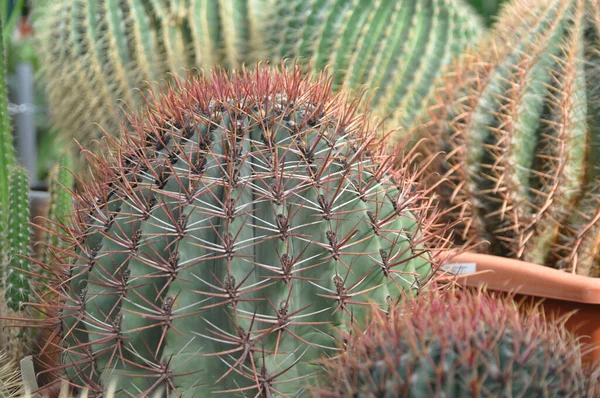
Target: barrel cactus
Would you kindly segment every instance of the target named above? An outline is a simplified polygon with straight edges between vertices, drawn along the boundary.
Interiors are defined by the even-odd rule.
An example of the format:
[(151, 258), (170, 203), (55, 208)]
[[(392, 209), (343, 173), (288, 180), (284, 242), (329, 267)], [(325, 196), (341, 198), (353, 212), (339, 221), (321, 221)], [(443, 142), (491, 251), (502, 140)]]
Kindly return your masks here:
[(56, 335), (60, 335), (61, 364), (56, 366), (72, 384), (100, 392), (112, 379), (120, 390), (136, 395), (158, 391), (198, 397), (221, 391), (231, 396), (250, 394), (254, 396), (298, 396), (320, 368), (312, 362), (336, 351), (336, 333), (363, 319), (370, 304), (385, 308), (427, 286), (439, 257), (440, 226), (427, 210), (431, 203), (408, 169), (392, 168), (392, 158), (353, 102), (331, 92), (331, 80), (323, 76), (315, 83), (298, 69), (273, 74), (263, 67), (255, 70), (180, 81), (150, 103), (142, 115), (129, 117), (131, 127), (119, 142), (110, 142), (101, 154), (88, 156), (95, 176), (81, 187), (74, 225), (66, 227), (68, 239), (45, 268), (58, 279), (51, 289), (59, 295), (45, 304), (49, 311), (60, 308), (54, 319)]
[(410, 0), (406, 1), (366, 0), (327, 0), (316, 2), (308, 1), (280, 2), (280, 17), (276, 25), (279, 36), (274, 50), (281, 58), (300, 59), (300, 63), (316, 72), (326, 68), (335, 75), (334, 88), (344, 86), (355, 91), (364, 87), (369, 89), (369, 103), (375, 116), (390, 118), (390, 123), (394, 128), (411, 125), (431, 90), (434, 80), (451, 60), (469, 46), (482, 31), (479, 18), (462, 0)]
[(600, 230), (597, 225), (600, 209), (599, 183), (600, 169), (598, 55), (600, 48), (600, 3), (596, 0), (558, 0), (543, 2), (532, 0), (513, 0), (502, 12), (489, 40), (484, 40), (479, 49), (463, 57), (440, 84), (436, 92), (436, 100), (420, 130), (429, 136), (429, 150), (446, 152), (435, 165), (435, 171), (450, 173), (450, 177), (438, 192), (448, 207), (456, 206), (452, 218), (462, 223), (460, 236), (465, 240), (486, 240), (491, 243), (485, 250), (495, 254), (548, 265), (584, 275), (600, 276)]
[(143, 93), (151, 82), (168, 80), (170, 73), (180, 74), (184, 68), (200, 67), (205, 70), (217, 66), (233, 68), (269, 60), (277, 64), (284, 58), (293, 58), (319, 72), (329, 65), (336, 74), (335, 88), (343, 83), (356, 90), (364, 85), (372, 87), (375, 98), (372, 103), (379, 117), (394, 111), (396, 121), (410, 122), (420, 107), (423, 99), (430, 91), (433, 79), (451, 59), (473, 41), (480, 31), (477, 15), (461, 0), (392, 1), (327, 0), (323, 1), (231, 0), (129, 0), (125, 1), (75, 0), (41, 0), (36, 7), (36, 28), (50, 105), (56, 125), (63, 133), (87, 145), (90, 139), (99, 138), (101, 130), (119, 132), (118, 115), (123, 116), (122, 100), (136, 111), (143, 106)]
[(451, 398), (474, 397), (554, 397), (591, 398), (600, 395), (599, 370), (582, 363), (580, 347), (573, 336), (569, 334), (561, 323), (546, 321), (538, 310), (521, 313), (515, 301), (488, 295), (482, 292), (450, 291), (425, 293), (389, 317), (378, 311), (373, 322), (364, 333), (358, 333), (350, 338), (344, 353), (324, 363), (327, 369), (327, 377), (323, 377), (313, 396), (334, 398), (351, 397), (444, 397)]

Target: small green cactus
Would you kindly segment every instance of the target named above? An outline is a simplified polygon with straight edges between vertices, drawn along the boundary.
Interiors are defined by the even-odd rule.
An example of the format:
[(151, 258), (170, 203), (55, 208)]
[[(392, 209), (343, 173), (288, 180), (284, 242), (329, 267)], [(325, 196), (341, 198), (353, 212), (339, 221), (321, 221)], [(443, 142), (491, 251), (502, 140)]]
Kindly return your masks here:
[(583, 364), (580, 346), (574, 337), (567, 332), (562, 323), (546, 320), (537, 307), (523, 314), (514, 301), (477, 292), (451, 291), (426, 293), (388, 315), (376, 310), (373, 320), (366, 331), (357, 330), (356, 334), (350, 336), (342, 354), (323, 363), (329, 371), (314, 391), (317, 398), (426, 397), (462, 398), (467, 397), (549, 397), (592, 398), (600, 395), (600, 366), (595, 369)]
[(547, 265), (584, 275), (600, 276), (600, 231), (597, 227), (600, 193), (599, 107), (598, 60), (600, 32), (600, 2), (596, 0), (512, 0), (502, 11), (489, 39), (484, 40), (476, 51), (466, 55), (449, 72), (437, 88), (435, 101), (420, 129), (428, 138), (429, 152), (446, 152), (429, 172), (450, 172), (450, 177), (437, 191), (448, 207), (456, 208), (451, 219), (461, 222), (459, 237), (466, 241), (474, 239), (491, 243), (481, 248), (491, 253)]
[(385, 307), (427, 285), (437, 262), (435, 219), (428, 216), (429, 201), (406, 169), (392, 170), (387, 148), (379, 143), (364, 116), (355, 112), (358, 106), (330, 93), (331, 79), (313, 83), (299, 71), (270, 74), (266, 67), (252, 72), (243, 71), (228, 77), (220, 72), (209, 78), (175, 83), (140, 116), (132, 116), (126, 138), (89, 159), (95, 178), (80, 187), (76, 222), (69, 230), (67, 250), (56, 250), (56, 259), (45, 265), (57, 279), (51, 290), (59, 293), (57, 300), (46, 303), (53, 320), (57, 335), (61, 335), (62, 363), (56, 366), (73, 385), (88, 386), (95, 394), (103, 391), (111, 380), (117, 380), (118, 390), (136, 395), (164, 389), (166, 394), (202, 397), (221, 391), (230, 396), (300, 395), (308, 381), (321, 369), (312, 362), (325, 353), (335, 352), (335, 329), (349, 327), (353, 320), (362, 319), (369, 302)]

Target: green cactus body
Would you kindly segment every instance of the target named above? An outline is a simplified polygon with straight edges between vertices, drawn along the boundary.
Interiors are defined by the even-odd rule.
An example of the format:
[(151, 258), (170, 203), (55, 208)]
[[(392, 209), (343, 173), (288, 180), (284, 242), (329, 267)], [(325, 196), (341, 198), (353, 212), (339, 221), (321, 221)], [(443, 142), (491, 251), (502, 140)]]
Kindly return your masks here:
[(366, 317), (369, 301), (386, 309), (394, 301), (419, 289), (430, 277), (435, 254), (428, 249), (431, 235), (424, 206), (419, 205), (423, 193), (400, 176), (395, 183), (384, 148), (373, 143), (374, 136), (365, 131), (365, 117), (355, 114), (355, 107), (330, 94), (331, 79), (312, 83), (298, 71), (270, 76), (266, 68), (233, 76), (215, 75), (210, 79), (177, 84), (178, 89), (166, 92), (144, 115), (144, 119), (132, 119), (136, 130), (120, 143), (119, 157), (107, 157), (93, 164), (99, 173), (77, 199), (81, 206), (72, 237), (81, 236), (78, 252), (63, 252), (63, 258), (73, 258), (62, 294), (64, 301), (60, 313), (66, 375), (77, 385), (89, 384), (94, 391), (117, 379), (119, 388), (135, 395), (163, 389), (186, 396), (208, 396), (219, 390), (233, 396), (248, 394), (297, 396), (320, 368), (312, 362), (335, 352), (337, 332)]
[(9, 263), (9, 267), (6, 271), (6, 279), (4, 289), (7, 304), (15, 311), (20, 309), (21, 305), (29, 300), (30, 286), (30, 276), (26, 273), (30, 271), (29, 260), (26, 258), (29, 254), (30, 229), (29, 224), (29, 207), (28, 194), (29, 188), (27, 172), (23, 167), (13, 167), (10, 172), (9, 178), (11, 191), (9, 204), (10, 214), (10, 219), (8, 225), (8, 242), (11, 249)]
[(504, 298), (489, 296), (481, 292), (451, 291), (421, 295), (390, 317), (377, 313), (374, 321), (366, 331), (360, 331), (349, 338), (346, 351), (341, 355), (323, 362), (329, 373), (321, 379), (321, 387), (314, 389), (316, 397), (434, 397), (458, 398), (484, 396), (506, 397), (510, 396), (531, 397), (595, 397), (600, 394), (599, 367), (583, 365), (580, 345), (560, 322), (548, 322), (537, 310), (521, 313), (517, 304)]
[[(469, 19), (465, 14), (470, 14), (467, 8), (461, 8), (460, 1), (432, 0), (428, 2), (409, 1), (403, 2), (377, 1), (364, 3), (356, 1), (339, 1), (326, 9), (329, 14), (322, 26), (322, 31), (317, 35), (318, 39), (311, 54), (313, 69), (318, 71), (327, 66), (336, 74), (335, 88), (344, 86), (352, 90), (365, 87), (370, 90), (368, 98), (375, 115), (381, 117), (390, 117), (395, 125), (410, 126), (419, 111), (422, 101), (429, 95), (435, 79), (453, 56), (464, 50), (472, 40), (473, 32), (478, 31), (477, 18), (471, 14)], [(460, 27), (456, 25), (459, 15), (459, 9), (462, 16)], [(445, 52), (452, 52), (452, 56), (447, 56)]]
[[(9, 197), (9, 168), (15, 165), (15, 160), (8, 107), (6, 79), (6, 56), (4, 46), (4, 39), (0, 31), (1, 50), (0, 55), (1, 59), (0, 64), (0, 212), (4, 209), (8, 209)], [(0, 220), (4, 226), (8, 224), (8, 213), (5, 211), (0, 214)]]
[(375, 99), (372, 104), (376, 117), (392, 115), (395, 124), (410, 125), (430, 92), (434, 80), (453, 57), (465, 49), (480, 32), (477, 16), (459, 0), (395, 1), (338, 0), (290, 1), (256, 0), (196, 0), (167, 2), (158, 0), (81, 0), (69, 1), (63, 0), (38, 6), (36, 22), (51, 105), (58, 129), (85, 142), (99, 136), (98, 124), (108, 131), (118, 131), (121, 99), (135, 110), (143, 106), (143, 94), (148, 82), (168, 80), (170, 71), (180, 75), (185, 68), (200, 67), (205, 69), (217, 67), (235, 68), (268, 60), (279, 62), (284, 59), (298, 62), (307, 71), (319, 72), (326, 68), (335, 75), (334, 90), (346, 87), (355, 91), (363, 87), (370, 88)]
[(0, 261), (5, 303), (14, 310), (18, 310), (24, 302), (28, 301), (29, 295), (29, 277), (25, 272), (29, 271), (29, 261), (23, 257), (29, 254), (28, 249), (30, 233), (29, 229), (28, 180), (26, 170), (16, 165), (8, 107), (6, 79), (6, 62), (4, 44), (0, 26), (0, 183), (0, 245)]
[[(588, 273), (594, 266), (589, 263), (582, 267), (576, 267), (577, 258), (593, 259), (597, 250), (592, 243), (597, 241), (594, 231), (589, 238), (582, 239), (581, 230), (595, 231), (591, 223), (597, 210), (594, 206), (599, 174), (597, 167), (597, 102), (595, 70), (591, 65), (597, 57), (598, 17), (593, 13), (599, 9), (598, 0), (560, 0), (545, 2), (514, 0), (503, 11), (490, 39), (484, 40), (475, 52), (458, 63), (440, 84), (437, 99), (423, 125), (423, 130), (433, 138), (429, 144), (432, 151), (444, 150), (448, 154), (442, 165), (438, 163), (438, 171), (449, 171), (452, 165), (458, 167), (440, 192), (452, 192), (448, 205), (457, 207), (465, 213), (464, 204), (471, 206), (463, 223), (463, 237), (489, 240), (491, 253)], [(460, 117), (465, 122), (458, 125), (454, 119)], [(452, 219), (462, 218), (457, 212)]]

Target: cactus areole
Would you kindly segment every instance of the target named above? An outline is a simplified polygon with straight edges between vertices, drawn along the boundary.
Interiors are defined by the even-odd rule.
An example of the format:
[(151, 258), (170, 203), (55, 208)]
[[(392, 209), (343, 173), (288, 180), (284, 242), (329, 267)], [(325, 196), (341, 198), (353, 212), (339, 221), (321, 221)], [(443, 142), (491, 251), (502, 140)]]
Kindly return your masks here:
[(276, 75), (261, 67), (254, 72), (243, 71), (231, 77), (216, 72), (210, 79), (180, 81), (150, 102), (143, 116), (130, 117), (132, 128), (117, 145), (107, 145), (102, 154), (89, 158), (95, 176), (78, 195), (79, 206), (70, 229), (71, 250), (57, 250), (48, 268), (61, 278), (57, 286), (59, 309), (56, 327), (61, 336), (61, 373), (76, 386), (90, 385), (91, 391), (101, 392), (116, 382), (119, 396), (140, 396), (162, 390), (166, 396), (208, 396), (220, 391), (230, 396), (300, 396), (320, 369), (315, 360), (336, 353), (338, 331), (366, 318), (369, 304), (375, 303), (386, 309), (394, 301), (426, 284), (432, 272), (432, 253), (427, 249), (431, 219), (427, 219), (422, 192), (397, 170), (392, 172), (386, 148), (376, 142), (364, 116), (356, 112), (357, 104), (345, 102), (343, 96), (331, 94), (331, 79), (320, 78), (316, 82), (303, 78), (300, 70)]

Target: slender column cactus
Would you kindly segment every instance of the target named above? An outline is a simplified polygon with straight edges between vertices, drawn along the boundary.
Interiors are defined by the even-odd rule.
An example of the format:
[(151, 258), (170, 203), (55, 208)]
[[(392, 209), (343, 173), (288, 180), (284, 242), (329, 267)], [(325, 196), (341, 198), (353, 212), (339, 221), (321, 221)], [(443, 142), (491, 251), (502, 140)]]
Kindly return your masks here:
[(3, 39), (0, 35), (0, 140), (0, 226), (0, 262), (2, 269), (3, 290), (6, 304), (15, 311), (19, 310), (22, 304), (28, 301), (30, 292), (28, 270), (29, 272), (29, 262), (26, 257), (28, 253), (30, 236), (28, 195), (29, 187), (26, 170), (16, 165), (8, 108), (6, 78), (6, 59)]

